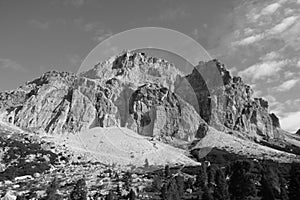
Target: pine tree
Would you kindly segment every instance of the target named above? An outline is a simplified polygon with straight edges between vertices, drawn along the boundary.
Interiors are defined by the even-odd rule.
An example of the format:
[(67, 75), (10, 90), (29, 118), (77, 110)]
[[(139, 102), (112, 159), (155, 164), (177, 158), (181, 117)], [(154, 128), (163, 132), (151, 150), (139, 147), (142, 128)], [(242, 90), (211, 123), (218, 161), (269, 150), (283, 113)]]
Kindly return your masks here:
[(180, 175), (178, 175), (175, 177), (178, 193), (181, 198), (184, 194), (184, 177)]
[(233, 200), (237, 200), (246, 199), (249, 197), (255, 197), (257, 196), (257, 192), (255, 184), (255, 176), (252, 172), (253, 165), (254, 164), (249, 161), (237, 161), (232, 165), (231, 170), (232, 170), (231, 177), (229, 184), (229, 191), (231, 195), (231, 199)]
[(155, 191), (160, 191), (162, 187), (162, 181), (160, 176), (155, 176), (153, 179), (152, 185), (152, 189)]
[(131, 200), (136, 200), (136, 193), (132, 190), (134, 189), (131, 189), (128, 195), (128, 199)]
[(208, 180), (207, 174), (206, 170), (206, 166), (205, 165), (201, 165), (199, 168), (199, 172), (196, 178), (195, 186), (197, 187), (204, 188), (205, 185), (206, 187)]
[(208, 167), (207, 172), (207, 179), (209, 184), (214, 184), (215, 182), (215, 176), (217, 168), (215, 165), (210, 165), (212, 166)]
[(290, 177), (289, 192), (289, 196), (290, 200), (299, 200), (300, 194), (300, 163), (292, 163), (290, 173)]
[(171, 175), (170, 170), (170, 169), (169, 165), (166, 165), (165, 168), (165, 176), (166, 178), (170, 176)]
[(163, 185), (161, 192), (161, 198), (164, 200), (181, 200), (181, 197), (176, 182), (177, 181), (173, 178), (168, 181), (168, 182)]
[(47, 188), (46, 193), (46, 197), (42, 199), (45, 200), (58, 200), (63, 198), (61, 196), (57, 194), (58, 185), (58, 181), (55, 177), (54, 179), (51, 183), (49, 187)]
[(214, 200), (214, 198), (210, 189), (206, 186), (204, 186), (203, 191), (202, 198), (200, 199), (205, 200)]
[(167, 199), (167, 195), (168, 191), (167, 183), (164, 183), (161, 189), (161, 196), (160, 194), (161, 198), (161, 199), (166, 200)]
[(289, 200), (289, 198), (286, 187), (287, 186), (287, 182), (281, 173), (279, 173), (280, 190), (280, 200)]
[(224, 173), (223, 172), (221, 169), (217, 169), (215, 176), (215, 179), (216, 187), (215, 187), (213, 195), (215, 200), (229, 200), (229, 196), (228, 187), (225, 177)]
[(261, 200), (275, 200), (274, 192), (273, 191), (273, 187), (272, 189), (271, 184), (268, 179), (267, 177), (266, 179), (267, 174), (263, 174), (262, 176), (261, 183), (261, 192), (262, 196)]

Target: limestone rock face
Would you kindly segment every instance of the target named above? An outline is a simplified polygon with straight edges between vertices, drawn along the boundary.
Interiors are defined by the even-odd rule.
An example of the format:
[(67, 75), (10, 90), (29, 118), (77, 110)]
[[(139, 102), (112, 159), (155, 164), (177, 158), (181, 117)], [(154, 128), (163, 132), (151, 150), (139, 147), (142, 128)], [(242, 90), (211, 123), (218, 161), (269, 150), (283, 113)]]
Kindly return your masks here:
[[(265, 139), (279, 139), (281, 136), (279, 132), (280, 126), (279, 121), (275, 114), (269, 114), (268, 107), (268, 102), (261, 98), (253, 98), (253, 92), (249, 85), (245, 84), (240, 77), (232, 77), (223, 64), (216, 60), (205, 63), (200, 63), (195, 69), (192, 74), (186, 77), (188, 81), (193, 87), (198, 99), (199, 105), (199, 114), (203, 119), (212, 125), (216, 125), (216, 128), (223, 130), (228, 129), (239, 131), (246, 134), (251, 137), (262, 137)], [(218, 71), (210, 70), (212, 68), (218, 69)], [(222, 82), (220, 85), (220, 79)], [(223, 124), (226, 127), (222, 127)]]
[(131, 97), (129, 104), (129, 114), (131, 114), (133, 118), (136, 123), (137, 132), (142, 135), (153, 136), (169, 136), (178, 138), (183, 140), (190, 141), (198, 137), (197, 132), (199, 128), (200, 123), (205, 123), (197, 113), (192, 106), (184, 101), (174, 93), (173, 93), (166, 88), (161, 86), (157, 84), (147, 84), (140, 87), (135, 91)]
[(92, 69), (78, 76), (70, 73), (58, 72), (48, 72), (41, 77), (24, 85), (17, 90), (12, 92), (1, 93), (0, 108), (6, 112), (5, 120), (27, 130), (51, 134), (60, 134), (66, 132), (76, 133), (94, 127), (109, 127), (114, 126), (127, 127), (143, 135), (162, 137), (174, 137), (188, 141), (193, 139), (199, 135), (199, 130), (202, 130), (205, 123), (191, 105), (186, 102), (174, 93), (175, 82), (181, 74), (173, 65), (164, 60), (145, 56), (143, 53), (136, 53), (126, 52), (96, 66)]
[(80, 77), (76, 77), (74, 74), (61, 72), (48, 72), (41, 77), (23, 86), (18, 89), (18, 94), (23, 94), (22, 102), (14, 95), (15, 93), (5, 100), (2, 99), (2, 109), (5, 109), (7, 113), (6, 120), (20, 127), (31, 131), (51, 133), (76, 132), (90, 128), (92, 125), (97, 124), (104, 127), (112, 125), (110, 121), (112, 121), (116, 118), (109, 116), (114, 110), (114, 106), (104, 93), (104, 88), (95, 82)]
[(48, 72), (41, 77), (27, 83), (14, 91), (0, 93), (0, 110), (5, 113), (4, 120), (25, 129), (37, 132), (42, 132), (50, 134), (60, 134), (66, 132), (76, 133), (94, 127), (108, 127), (115, 126), (126, 127), (136, 131), (142, 135), (158, 137), (174, 137), (182, 140), (189, 141), (198, 138), (204, 137), (209, 125), (223, 131), (230, 130), (238, 131), (252, 138), (277, 139), (281, 137), (279, 121), (275, 114), (268, 114), (268, 103), (262, 99), (252, 97), (253, 91), (240, 77), (232, 77), (229, 72), (219, 61), (215, 60), (199, 63), (190, 74), (185, 76), (173, 65), (162, 59), (148, 57), (142, 53), (130, 52), (125, 52), (97, 65), (90, 70), (77, 75), (63, 72)]

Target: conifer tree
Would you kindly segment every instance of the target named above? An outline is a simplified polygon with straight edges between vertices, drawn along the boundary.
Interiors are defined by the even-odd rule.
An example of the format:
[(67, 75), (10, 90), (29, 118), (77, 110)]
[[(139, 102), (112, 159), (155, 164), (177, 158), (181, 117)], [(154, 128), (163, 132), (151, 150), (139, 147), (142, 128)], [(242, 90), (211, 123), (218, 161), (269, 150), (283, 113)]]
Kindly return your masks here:
[(274, 194), (273, 189), (270, 182), (266, 176), (267, 176), (267, 173), (262, 175), (261, 184), (261, 193), (262, 197), (261, 200), (275, 200), (275, 198)]
[(290, 172), (290, 176), (289, 193), (289, 199), (292, 200), (299, 200), (300, 196), (300, 163), (292, 163)]
[(215, 187), (213, 195), (215, 200), (229, 200), (229, 196), (228, 187), (225, 176), (222, 170), (221, 169), (217, 169), (216, 171), (215, 178), (216, 187)]
[(243, 161), (238, 161), (234, 162), (231, 168), (232, 171), (230, 180), (229, 185), (229, 191), (231, 195), (231, 199), (233, 200), (237, 200), (253, 198), (257, 196), (257, 192), (255, 184), (255, 175), (252, 173), (253, 163), (249, 161), (241, 160)]

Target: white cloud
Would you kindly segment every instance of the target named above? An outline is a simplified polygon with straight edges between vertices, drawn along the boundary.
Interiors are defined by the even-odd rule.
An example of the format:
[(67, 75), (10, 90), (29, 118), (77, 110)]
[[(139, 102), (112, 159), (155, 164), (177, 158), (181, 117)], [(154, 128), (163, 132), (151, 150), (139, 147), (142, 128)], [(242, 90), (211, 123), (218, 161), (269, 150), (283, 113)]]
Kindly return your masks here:
[(282, 20), (281, 23), (278, 24), (269, 30), (269, 34), (278, 34), (284, 32), (286, 30), (295, 23), (298, 18), (297, 16), (290, 16), (292, 17), (288, 17)]
[(292, 112), (284, 115), (286, 116), (282, 117), (280, 121), (281, 121), (281, 125), (283, 129), (291, 132), (294, 133), (300, 128), (299, 120), (300, 118), (300, 111), (296, 111), (298, 112)]
[(109, 31), (102, 29), (98, 29), (96, 32), (94, 37), (93, 38), (95, 41), (100, 42), (113, 35), (114, 34), (110, 31)]
[(296, 79), (292, 79), (287, 81), (286, 81), (277, 87), (276, 90), (281, 92), (283, 91), (287, 91), (291, 89), (295, 86), (296, 86), (296, 84), (300, 81)]
[(285, 79), (289, 79), (294, 76), (294, 73), (290, 71), (285, 71), (284, 73), (284, 77)]
[(75, 54), (73, 55), (69, 54), (68, 56), (67, 54), (67, 59), (71, 64), (72, 66), (76, 66), (82, 62), (82, 60), (79, 55)]
[(288, 15), (294, 12), (294, 10), (290, 8), (285, 8), (284, 11), (285, 15)]
[(84, 5), (88, 0), (64, 0), (64, 4), (67, 5), (71, 5), (75, 7), (80, 7)]
[(300, 67), (300, 59), (297, 63), (297, 67)]
[(251, 78), (253, 82), (254, 81), (260, 79), (266, 78), (267, 77), (271, 77), (277, 74), (282, 68), (288, 64), (288, 60), (282, 60), (280, 61), (268, 61), (261, 63), (260, 63), (253, 65), (246, 69), (240, 72), (239, 73), (240, 76), (247, 78)]
[(92, 39), (95, 41), (100, 42), (109, 37), (113, 35), (112, 31), (103, 24), (104, 23), (98, 22), (93, 22), (85, 23), (85, 21), (81, 18), (79, 18), (74, 20), (74, 24), (82, 31), (92, 33)]
[(50, 23), (49, 21), (43, 22), (40, 21), (35, 19), (31, 19), (33, 20), (29, 20), (28, 23), (33, 26), (40, 29), (45, 30), (49, 28), (50, 24)]
[(158, 16), (147, 19), (150, 21), (167, 21), (174, 20), (179, 18), (183, 18), (189, 15), (184, 6), (181, 6), (173, 8), (168, 8), (159, 14)]
[(268, 53), (264, 56), (259, 58), (262, 60), (265, 61), (272, 60), (276, 59), (280, 57), (280, 54), (274, 51)]
[[(264, 93), (262, 91), (258, 90), (254, 90), (253, 95), (256, 99), (257, 98), (262, 97), (260, 96)], [(253, 88), (252, 87), (252, 89), (253, 89)]]
[(297, 3), (298, 4), (300, 4), (300, 0), (298, 0)]
[(271, 4), (264, 8), (261, 13), (263, 15), (269, 15), (274, 13), (277, 9), (281, 7), (282, 6), (278, 3), (274, 3), (272, 4)]
[(8, 59), (0, 58), (0, 69), (12, 69), (18, 71), (25, 71), (25, 68), (15, 61), (14, 61), (10, 59)]
[(248, 27), (244, 29), (244, 33), (245, 35), (249, 35), (253, 33), (254, 31), (254, 29)]
[(256, 35), (250, 36), (243, 39), (234, 43), (236, 45), (242, 46), (244, 45), (248, 45), (261, 40), (264, 38), (264, 34), (258, 34)]

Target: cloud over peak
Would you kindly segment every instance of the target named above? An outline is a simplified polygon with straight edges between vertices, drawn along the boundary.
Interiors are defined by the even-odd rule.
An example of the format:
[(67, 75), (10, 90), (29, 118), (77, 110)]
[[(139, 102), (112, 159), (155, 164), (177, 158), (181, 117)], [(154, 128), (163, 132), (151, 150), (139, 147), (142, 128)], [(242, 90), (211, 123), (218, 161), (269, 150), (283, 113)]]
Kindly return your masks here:
[(295, 23), (298, 18), (298, 16), (292, 16), (288, 17), (282, 20), (281, 23), (278, 24), (269, 30), (269, 34), (279, 34), (286, 30)]
[(281, 7), (281, 4), (277, 3), (272, 3), (274, 4), (271, 4), (264, 8), (261, 12), (262, 15), (268, 15), (272, 14)]
[(281, 60), (279, 61), (268, 61), (256, 64), (251, 66), (244, 70), (240, 72), (239, 73), (240, 76), (250, 79), (253, 81), (261, 79), (268, 77), (271, 77), (275, 75), (285, 66), (290, 62), (287, 60)]
[(18, 71), (25, 71), (25, 68), (21, 65), (15, 61), (11, 60), (12, 59), (0, 58), (0, 69), (12, 69)]
[(263, 39), (264, 38), (264, 34), (255, 34), (257, 35), (250, 36), (243, 39), (232, 44), (241, 46), (245, 45), (248, 45), (254, 43)]
[(291, 89), (296, 86), (296, 84), (300, 81), (297, 79), (292, 79), (284, 82), (275, 89), (280, 92), (287, 91)]

